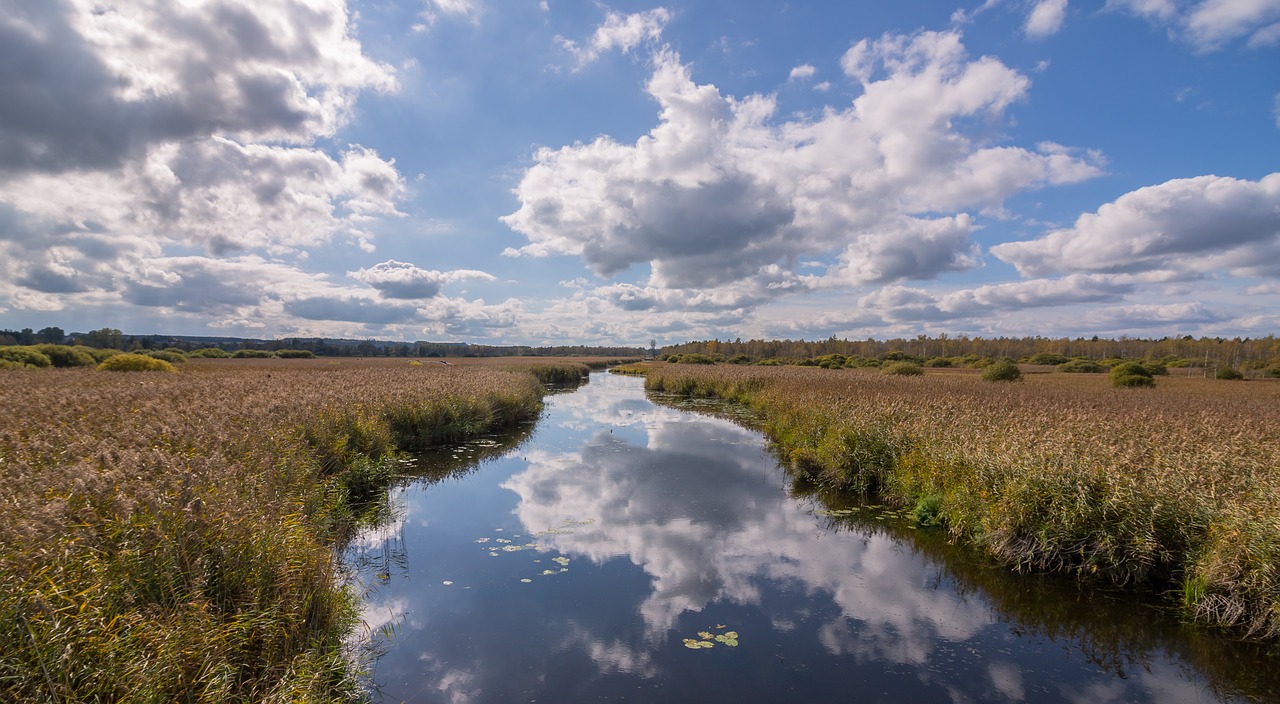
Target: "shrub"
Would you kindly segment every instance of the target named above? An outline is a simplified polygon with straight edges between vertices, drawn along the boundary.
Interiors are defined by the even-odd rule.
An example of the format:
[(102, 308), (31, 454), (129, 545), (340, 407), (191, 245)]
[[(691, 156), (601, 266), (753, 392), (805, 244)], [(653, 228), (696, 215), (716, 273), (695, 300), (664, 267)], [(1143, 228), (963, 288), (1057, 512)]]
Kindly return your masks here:
[(256, 359), (267, 358), (273, 358), (276, 356), (273, 352), (265, 350), (244, 349), (235, 351), (231, 356), (234, 358), (252, 358)]
[(751, 364), (751, 359), (748, 355), (744, 354), (739, 354), (727, 360), (727, 363), (732, 364)]
[(1139, 362), (1121, 362), (1114, 366), (1109, 373), (1109, 379), (1113, 386), (1120, 387), (1153, 387), (1155, 383), (1152, 373)]
[(1061, 365), (1069, 362), (1072, 359), (1064, 355), (1054, 353), (1040, 352), (1021, 359), (1023, 363), (1035, 365)]
[(1280, 366), (1273, 366), (1268, 368), (1263, 372), (1263, 376), (1269, 378), (1280, 378)]
[(78, 346), (75, 349), (83, 351), (90, 355), (94, 359), (96, 363), (100, 363), (112, 357), (122, 353), (122, 351), (112, 348), (94, 348)]
[(48, 344), (40, 344), (32, 348), (48, 357), (54, 367), (64, 368), (68, 367), (91, 366), (97, 363), (93, 357), (82, 349), (64, 345)]
[(46, 368), (52, 366), (51, 358), (33, 348), (22, 346), (6, 346), (0, 348), (0, 358), (21, 366), (27, 367)]
[(281, 349), (281, 350), (276, 351), (275, 355), (280, 358), (302, 358), (307, 359), (316, 358), (316, 355), (312, 351), (308, 350)]
[(130, 353), (122, 353), (110, 357), (98, 365), (97, 370), (102, 371), (152, 371), (177, 372), (176, 368), (167, 361), (146, 355)]
[(155, 359), (159, 359), (174, 364), (181, 364), (187, 361), (185, 354), (178, 352), (172, 352), (168, 350), (147, 351), (146, 355)]
[(990, 381), (1017, 381), (1022, 379), (1022, 373), (1017, 364), (1011, 360), (1005, 359), (993, 363), (986, 367), (981, 375), (983, 380)]
[(191, 351), (186, 355), (190, 358), (230, 358), (231, 354), (219, 348), (213, 347), (208, 347)]
[(1150, 360), (1141, 362), (1142, 366), (1154, 376), (1168, 376), (1167, 366), (1162, 362)]
[(892, 375), (912, 376), (923, 375), (923, 368), (918, 364), (911, 362), (895, 362), (885, 365), (882, 369), (882, 373)]
[(1236, 369), (1228, 366), (1225, 366), (1218, 369), (1215, 375), (1216, 378), (1220, 380), (1240, 380), (1244, 379), (1244, 375)]
[(1076, 358), (1068, 361), (1057, 366), (1056, 371), (1066, 373), (1101, 373), (1107, 370), (1104, 366), (1092, 360), (1083, 358)]
[(953, 366), (953, 362), (951, 358), (945, 357), (934, 357), (925, 362), (924, 366), (932, 368), (948, 368)]

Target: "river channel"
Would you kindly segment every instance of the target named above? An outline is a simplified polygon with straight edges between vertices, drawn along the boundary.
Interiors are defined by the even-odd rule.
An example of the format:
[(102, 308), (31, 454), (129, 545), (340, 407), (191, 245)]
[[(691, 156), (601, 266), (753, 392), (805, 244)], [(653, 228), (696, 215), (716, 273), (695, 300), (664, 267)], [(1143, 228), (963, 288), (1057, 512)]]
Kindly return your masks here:
[(521, 435), (488, 439), (417, 458), (421, 478), (393, 491), (394, 520), (357, 538), (347, 556), (366, 595), (364, 612), (374, 686), (381, 701), (434, 702), (1194, 702), (1280, 701), (1276, 653), (1184, 628), (1152, 598), (1082, 586), (1070, 579), (1013, 574), (949, 543), (943, 531), (917, 528), (899, 514), (873, 505), (849, 506), (826, 502), (781, 468), (762, 435), (728, 419), (648, 399), (638, 378), (597, 373), (577, 391), (549, 396), (542, 420)]

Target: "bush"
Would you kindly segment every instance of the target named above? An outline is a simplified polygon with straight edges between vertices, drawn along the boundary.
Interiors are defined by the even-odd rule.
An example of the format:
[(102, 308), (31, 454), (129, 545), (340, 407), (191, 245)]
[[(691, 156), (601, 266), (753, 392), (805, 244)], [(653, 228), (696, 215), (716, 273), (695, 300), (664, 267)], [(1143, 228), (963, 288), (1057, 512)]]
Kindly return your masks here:
[(1263, 376), (1269, 378), (1280, 378), (1280, 366), (1273, 366), (1268, 368), (1263, 372)]
[(953, 366), (953, 362), (951, 358), (945, 357), (934, 357), (925, 362), (924, 366), (932, 368), (948, 368)]
[(892, 375), (915, 376), (924, 374), (923, 368), (919, 365), (915, 363), (902, 361), (903, 362), (895, 362), (885, 365), (882, 369), (882, 373)]
[(75, 349), (83, 351), (90, 355), (95, 361), (95, 363), (100, 363), (116, 355), (122, 354), (122, 351), (112, 348), (93, 348), (81, 346), (77, 346)]
[(273, 352), (265, 350), (243, 349), (235, 352), (231, 356), (238, 359), (243, 358), (252, 358), (256, 359), (267, 358), (273, 358), (276, 356)]
[(187, 361), (185, 354), (178, 352), (172, 352), (168, 350), (147, 351), (146, 355), (155, 359), (159, 359), (174, 364), (181, 364)]
[(1035, 365), (1061, 365), (1070, 362), (1072, 359), (1064, 355), (1054, 353), (1040, 352), (1021, 359), (1023, 363)]
[(47, 368), (53, 366), (50, 358), (33, 348), (22, 346), (5, 346), (0, 348), (0, 360), (6, 360), (22, 367)]
[(187, 358), (230, 358), (231, 354), (219, 348), (212, 347), (202, 348), (187, 353)]
[(1022, 373), (1017, 364), (1011, 360), (1005, 359), (1006, 360), (996, 361), (985, 368), (981, 376), (983, 380), (990, 381), (1018, 381), (1022, 379)]
[(1120, 363), (1114, 366), (1109, 373), (1110, 382), (1116, 387), (1152, 387), (1156, 384), (1152, 374), (1142, 363), (1130, 361)]
[(316, 356), (312, 351), (308, 350), (279, 349), (275, 354), (278, 358), (300, 358), (309, 359), (316, 358)]
[(696, 353), (676, 355), (668, 360), (678, 364), (687, 364), (710, 365), (715, 364), (715, 359), (708, 355)]
[(1101, 373), (1107, 370), (1104, 366), (1092, 360), (1083, 358), (1076, 358), (1068, 361), (1057, 366), (1056, 371), (1066, 373)]
[(727, 360), (727, 363), (732, 364), (738, 365), (743, 364), (751, 364), (751, 359), (748, 355), (744, 354), (739, 354)]
[(62, 368), (84, 366), (92, 366), (97, 363), (93, 356), (81, 349), (65, 345), (41, 344), (32, 348), (48, 357), (54, 367)]
[(97, 370), (102, 371), (152, 371), (177, 372), (176, 368), (167, 361), (146, 355), (130, 353), (122, 353), (110, 357), (98, 365)]
[(1218, 369), (1215, 375), (1216, 378), (1220, 380), (1240, 380), (1244, 379), (1244, 375), (1236, 369), (1228, 366), (1225, 366)]
[(1167, 366), (1162, 362), (1150, 360), (1147, 360), (1140, 363), (1154, 376), (1168, 376)]

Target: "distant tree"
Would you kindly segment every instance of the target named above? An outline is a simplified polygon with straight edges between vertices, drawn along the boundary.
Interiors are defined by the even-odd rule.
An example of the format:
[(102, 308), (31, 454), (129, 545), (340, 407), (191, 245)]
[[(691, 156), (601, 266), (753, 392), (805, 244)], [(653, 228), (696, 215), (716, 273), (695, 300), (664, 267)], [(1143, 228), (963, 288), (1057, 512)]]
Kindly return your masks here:
[(59, 345), (64, 343), (66, 340), (65, 332), (60, 328), (56, 327), (45, 327), (38, 331), (36, 334), (40, 342)]
[(103, 328), (98, 330), (94, 330), (86, 333), (82, 341), (86, 346), (104, 349), (124, 349), (124, 343), (123, 334), (119, 329)]

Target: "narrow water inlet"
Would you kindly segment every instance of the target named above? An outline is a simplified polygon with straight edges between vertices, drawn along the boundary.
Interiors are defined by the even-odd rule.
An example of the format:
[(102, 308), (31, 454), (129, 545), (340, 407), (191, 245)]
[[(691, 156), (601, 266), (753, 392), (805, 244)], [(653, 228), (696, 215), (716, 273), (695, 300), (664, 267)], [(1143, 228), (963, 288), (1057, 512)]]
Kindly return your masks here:
[(1143, 702), (1272, 701), (1280, 698), (1273, 652), (1187, 630), (1142, 597), (1081, 587), (1071, 580), (1010, 574), (876, 506), (835, 507), (797, 488), (768, 451), (763, 437), (728, 420), (656, 404), (645, 396), (640, 379), (596, 373), (579, 391), (548, 397), (546, 413), (529, 438), (509, 449), (495, 439), (420, 457), (426, 478), (396, 491), (397, 519), (356, 539), (349, 556), (367, 590), (365, 621), (381, 655), (374, 663), (372, 679), (386, 701), (835, 701), (932, 701)]

